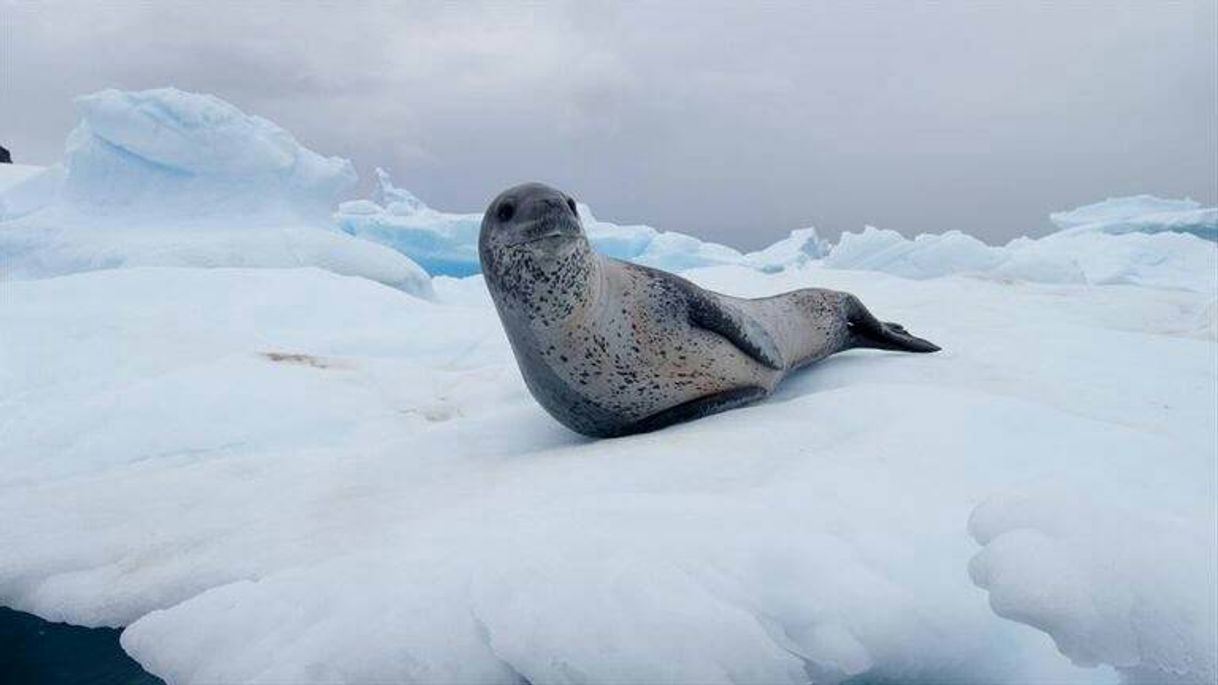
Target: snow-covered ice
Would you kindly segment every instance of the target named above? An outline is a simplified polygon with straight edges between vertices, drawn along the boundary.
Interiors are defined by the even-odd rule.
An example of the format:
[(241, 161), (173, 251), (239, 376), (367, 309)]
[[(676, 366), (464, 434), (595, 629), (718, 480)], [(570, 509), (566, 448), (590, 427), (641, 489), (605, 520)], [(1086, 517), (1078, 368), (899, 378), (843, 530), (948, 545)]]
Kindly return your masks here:
[[(599, 442), (573, 434), (555, 422), (528, 395), (480, 276), (427, 276), (389, 243), (438, 273), (476, 263), (477, 215), (445, 215), (428, 207), (382, 174), (377, 195), (343, 204), (332, 224), (328, 205), (345, 175), (343, 163), (308, 155), (270, 122), (261, 122), (210, 99), (156, 90), (153, 95), (108, 94), (83, 106), (84, 123), (56, 180), (37, 174), (1, 182), (0, 197), (43, 177), (45, 186), (0, 224), (0, 604), (83, 625), (125, 626), (122, 645), (146, 668), (172, 682), (1214, 682), (1218, 582), (1218, 246), (1190, 231), (1086, 229), (1132, 217), (1203, 210), (1140, 203), (1129, 217), (1079, 210), (1078, 224), (1041, 239), (990, 247), (961, 232), (911, 239), (870, 227), (828, 246), (811, 228), (750, 254), (644, 226), (616, 226), (582, 211), (598, 250), (681, 270), (697, 283), (742, 297), (828, 286), (856, 293), (882, 317), (909, 325), (945, 348), (936, 356), (863, 351), (842, 353), (794, 377), (766, 402), (660, 432)], [(315, 244), (274, 253), (271, 238), (294, 230)], [(401, 264), (422, 285), (403, 287), (392, 275)]]

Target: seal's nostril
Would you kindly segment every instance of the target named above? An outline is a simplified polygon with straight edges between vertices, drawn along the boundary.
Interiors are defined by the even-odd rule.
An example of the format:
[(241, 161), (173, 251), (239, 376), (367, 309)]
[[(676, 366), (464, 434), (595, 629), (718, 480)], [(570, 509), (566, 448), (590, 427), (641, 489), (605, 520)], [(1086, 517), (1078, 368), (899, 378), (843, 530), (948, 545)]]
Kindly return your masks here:
[(574, 200), (570, 198), (567, 198), (566, 202), (572, 213), (577, 217), (579, 216), (576, 204)]
[(515, 211), (514, 205), (509, 201), (505, 201), (501, 203), (496, 211), (496, 216), (499, 221), (505, 222), (511, 220)]

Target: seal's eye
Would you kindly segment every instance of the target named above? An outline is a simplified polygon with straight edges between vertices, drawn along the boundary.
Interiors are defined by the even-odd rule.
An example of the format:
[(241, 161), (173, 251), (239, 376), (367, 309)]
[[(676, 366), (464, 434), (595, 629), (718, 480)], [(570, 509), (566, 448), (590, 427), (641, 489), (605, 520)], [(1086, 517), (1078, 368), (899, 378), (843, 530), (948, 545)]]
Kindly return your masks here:
[(566, 202), (572, 213), (578, 217), (578, 212), (576, 204), (574, 200), (570, 198), (567, 198)]
[(511, 220), (514, 214), (515, 208), (513, 204), (509, 201), (505, 201), (501, 203), (496, 211), (496, 216), (499, 221), (505, 222)]

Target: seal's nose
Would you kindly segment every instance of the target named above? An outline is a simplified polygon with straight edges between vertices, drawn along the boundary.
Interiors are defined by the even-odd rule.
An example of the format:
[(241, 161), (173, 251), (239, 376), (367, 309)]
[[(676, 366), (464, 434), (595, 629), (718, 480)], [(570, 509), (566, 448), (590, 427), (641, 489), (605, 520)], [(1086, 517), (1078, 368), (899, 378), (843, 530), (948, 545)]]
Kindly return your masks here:
[(567, 210), (567, 205), (564, 198), (558, 197), (546, 197), (541, 199), (542, 209), (547, 212)]
[(530, 215), (534, 218), (539, 219), (545, 217), (558, 217), (571, 212), (570, 207), (563, 195), (547, 195), (534, 198), (530, 203)]

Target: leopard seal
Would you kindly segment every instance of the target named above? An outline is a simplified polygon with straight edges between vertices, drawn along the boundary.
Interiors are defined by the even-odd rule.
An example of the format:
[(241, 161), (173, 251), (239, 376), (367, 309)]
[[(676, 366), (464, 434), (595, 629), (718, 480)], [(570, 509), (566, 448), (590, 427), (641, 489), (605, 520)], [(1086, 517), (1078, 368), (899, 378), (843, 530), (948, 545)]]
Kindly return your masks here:
[(908, 333), (901, 325), (879, 321), (850, 293), (811, 288), (758, 299), (737, 298), (709, 291), (671, 273), (606, 257), (593, 251), (583, 229), (575, 201), (562, 192), (538, 182), (509, 188), (493, 200), (484, 214), (479, 237), (479, 255), (484, 277), (528, 389), (543, 408), (568, 428), (591, 437), (615, 437), (654, 430), (763, 399), (791, 372), (840, 351), (858, 347), (926, 353), (939, 350), (936, 345)]

